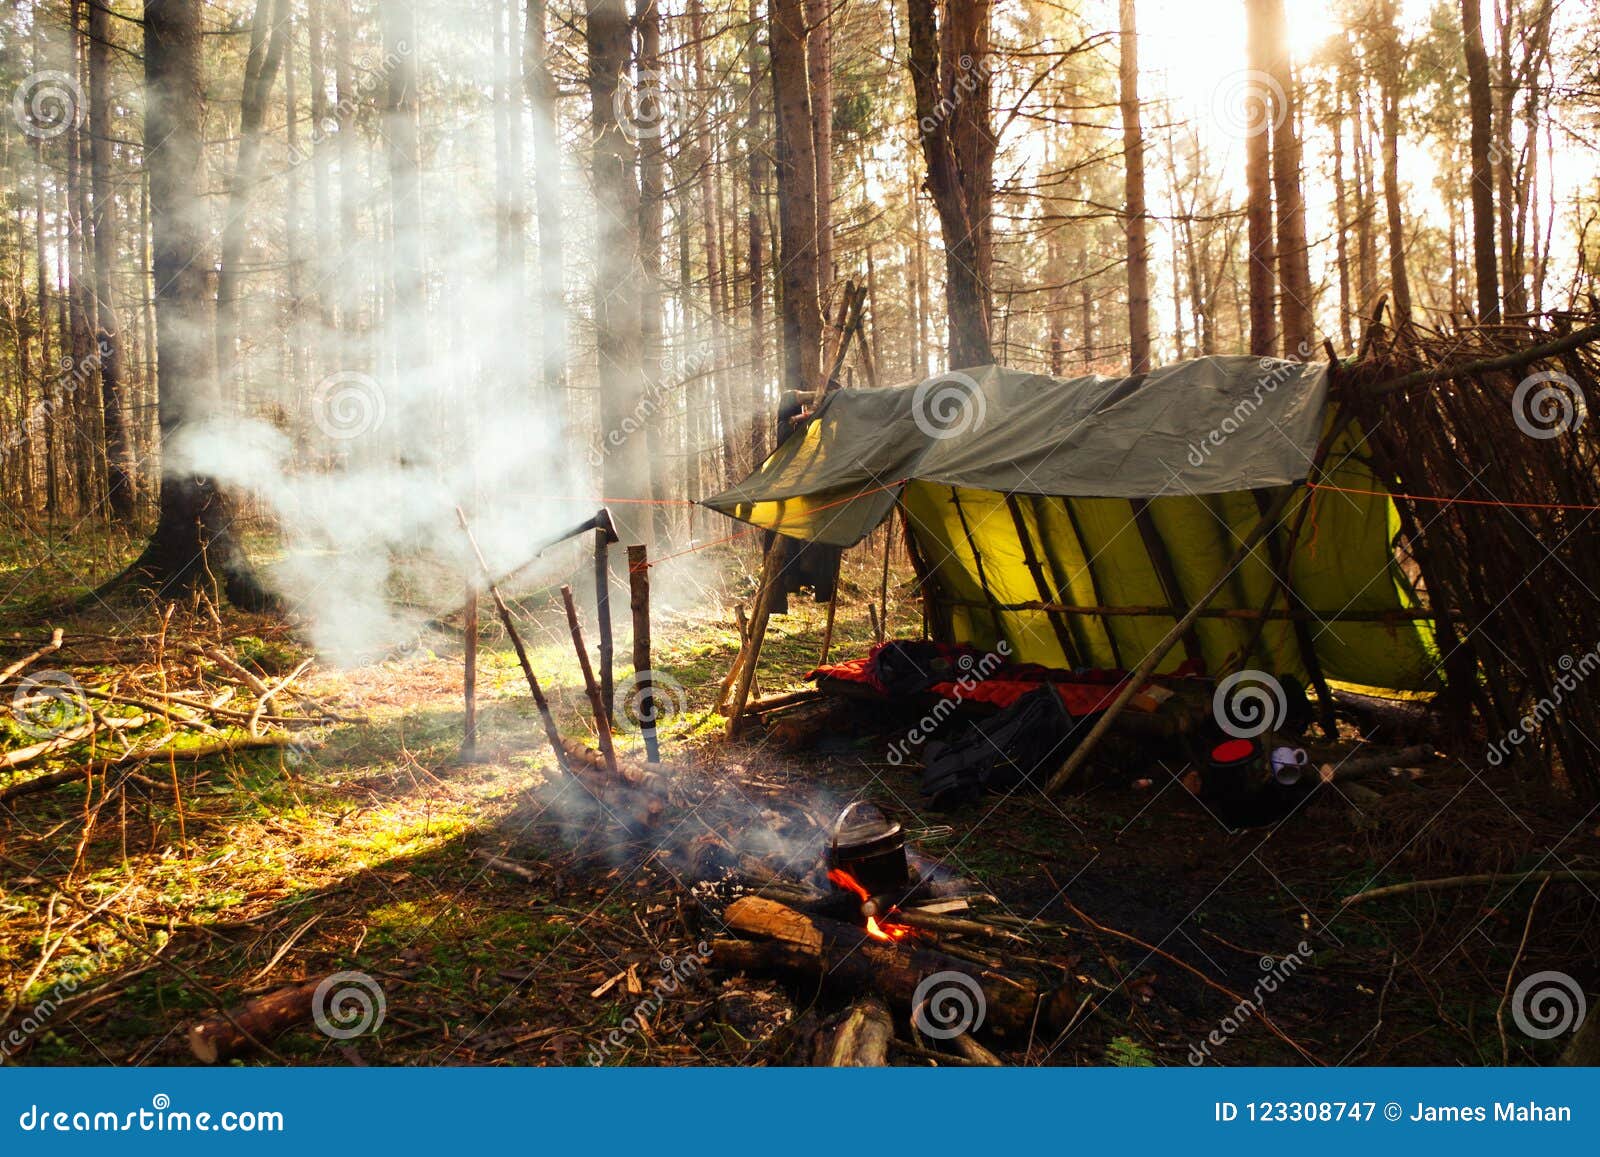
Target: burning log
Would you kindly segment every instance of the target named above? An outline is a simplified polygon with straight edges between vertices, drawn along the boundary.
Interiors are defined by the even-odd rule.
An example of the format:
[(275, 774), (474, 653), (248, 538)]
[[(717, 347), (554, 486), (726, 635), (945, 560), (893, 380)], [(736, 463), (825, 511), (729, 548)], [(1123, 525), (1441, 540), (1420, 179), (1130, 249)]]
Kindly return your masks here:
[(1029, 976), (1008, 977), (908, 939), (911, 929), (888, 923), (880, 935), (901, 939), (877, 939), (864, 929), (832, 919), (807, 915), (770, 900), (752, 896), (735, 901), (724, 914), (727, 928), (750, 939), (719, 938), (713, 942), (713, 958), (718, 967), (732, 971), (783, 974), (848, 992), (877, 992), (894, 1005), (908, 1011), (921, 1009), (941, 1024), (952, 1003), (960, 1006), (963, 1031), (990, 1030), (1002, 1036), (1024, 1034), (1037, 1018), (1043, 1029), (1063, 1022), (1066, 1005), (1060, 993), (1047, 992)]
[(882, 1067), (888, 1064), (888, 1050), (893, 1038), (893, 1023), (888, 1007), (877, 997), (867, 996), (853, 1004), (834, 1028), (819, 1037), (815, 1053), (816, 1065), (827, 1067)]
[(188, 1042), (192, 1054), (204, 1064), (215, 1064), (266, 1046), (276, 1037), (288, 1029), (311, 1019), (317, 990), (323, 979), (317, 979), (285, 987), (252, 1000), (218, 1017), (200, 1022), (189, 1029)]

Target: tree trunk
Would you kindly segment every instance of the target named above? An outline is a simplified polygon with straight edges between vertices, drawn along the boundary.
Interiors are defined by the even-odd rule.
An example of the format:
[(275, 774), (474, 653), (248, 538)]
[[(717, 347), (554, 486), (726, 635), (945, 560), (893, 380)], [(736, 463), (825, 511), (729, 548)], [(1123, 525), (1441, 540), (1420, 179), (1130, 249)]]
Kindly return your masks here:
[[(640, 136), (640, 180), (639, 239), (641, 272), (640, 285), (640, 335), (643, 367), (652, 410), (644, 432), (649, 441), (651, 468), (651, 496), (660, 503), (653, 507), (652, 528), (657, 543), (669, 542), (671, 529), (666, 500), (669, 488), (662, 426), (666, 417), (661, 404), (667, 396), (665, 381), (669, 360), (662, 329), (662, 245), (664, 230), (665, 178), (665, 149), (662, 133), (651, 133)], [(663, 69), (660, 45), (661, 19), (657, 0), (636, 0), (636, 23), (640, 40), (636, 91), (660, 99), (656, 90)]]
[(822, 320), (820, 310), (814, 135), (807, 64), (804, 0), (768, 0), (773, 89), (778, 131), (777, 172), (780, 203), (779, 222), (782, 257), (779, 267), (785, 367), (784, 385), (789, 391), (821, 388)]
[(307, 0), (307, 32), (311, 95), (310, 110), (312, 142), (312, 191), (317, 279), (316, 302), (324, 340), (334, 331), (336, 323), (330, 295), (321, 289), (323, 278), (334, 271), (335, 251), (331, 192), (329, 112), (327, 93), (328, 76), (325, 62), (323, 0)]
[(1384, 48), (1379, 61), (1379, 84), (1382, 109), (1383, 189), (1386, 210), (1389, 265), (1394, 314), (1397, 326), (1409, 326), (1412, 318), (1411, 295), (1405, 257), (1405, 240), (1398, 166), (1399, 116), (1399, 78), (1405, 62), (1397, 20), (1396, 0), (1381, 0), (1380, 31)]
[(1246, 126), (1246, 161), (1249, 323), (1249, 350), (1255, 357), (1274, 357), (1279, 347), (1276, 300), (1277, 253), (1274, 238), (1271, 174), (1271, 128), (1280, 107), (1268, 87), (1259, 77), (1270, 75), (1271, 42), (1268, 8), (1272, 0), (1247, 0), (1247, 57), (1251, 71), (1250, 90), (1243, 97), (1253, 119)]
[(1343, 102), (1345, 91), (1342, 63), (1336, 81), (1334, 110), (1328, 126), (1332, 139), (1332, 171), (1334, 183), (1334, 230), (1339, 299), (1339, 327), (1342, 346), (1347, 353), (1353, 349), (1352, 328), (1352, 293), (1348, 230), (1350, 226), (1348, 186), (1345, 169), (1344, 132), (1345, 107)]
[(285, 381), (293, 384), (303, 381), (308, 358), (302, 299), (306, 261), (304, 227), (301, 209), (301, 176), (297, 159), (301, 156), (298, 76), (295, 65), (295, 36), (292, 13), (287, 13), (285, 17), (284, 106), (288, 163), (286, 167), (283, 221), (287, 262), (285, 276), (288, 299), (288, 316), (284, 330)]
[[(731, 485), (738, 477), (736, 449), (736, 416), (729, 374), (729, 348), (727, 335), (723, 248), (718, 226), (722, 213), (713, 172), (715, 161), (712, 149), (712, 126), (705, 125), (687, 148), (699, 187), (703, 246), (707, 286), (707, 306), (712, 336), (710, 366), (720, 422), (723, 485)], [(713, 92), (717, 83), (707, 67), (704, 49), (705, 40), (702, 8), (697, 0), (690, 0), (687, 7), (693, 71), (692, 86), (696, 92)]]
[[(390, 185), (394, 310), (385, 320), (392, 339), (397, 377), (426, 374), (429, 363), (423, 229), (419, 91), (416, 66), (416, 27), (415, 0), (380, 0), (379, 13), (387, 84), (384, 96), (383, 125)], [(402, 427), (413, 421), (428, 421), (433, 415), (401, 411), (394, 416)], [(415, 390), (397, 390), (401, 402), (414, 396)]]
[[(144, 11), (146, 104), (145, 147), (149, 181), (159, 385), (158, 413), (163, 450), (170, 453), (186, 426), (217, 417), (218, 407), (208, 354), (206, 215), (201, 191), (205, 185), (202, 135), (204, 83), (201, 68), (201, 0), (147, 0)], [(244, 608), (262, 609), (268, 601), (231, 532), (232, 519), (226, 501), (212, 479), (194, 473), (168, 457), (161, 481), (158, 524), (147, 547), (128, 573), (152, 580), (159, 595), (170, 596), (212, 577), (221, 581), (229, 599)]]
[[(47, 264), (46, 176), (48, 171), (44, 159), (42, 138), (36, 136), (33, 140), (34, 175), (35, 259), (35, 289), (41, 384), (41, 422), (44, 434), (45, 464), (45, 512), (48, 520), (53, 520), (58, 512), (59, 497), (54, 446), (54, 397), (47, 384), (57, 375), (51, 352)], [(40, 24), (34, 20), (31, 35), (31, 62), (35, 73), (42, 68)], [(29, 421), (24, 428), (24, 460), (31, 471), (35, 422)]]
[(989, 123), (990, 64), (988, 60), (989, 0), (949, 0), (944, 28), (940, 29), (935, 0), (908, 0), (909, 57), (921, 145), (927, 169), (927, 187), (938, 212), (945, 245), (949, 359), (952, 369), (992, 364), (990, 283), (992, 172), (995, 142)]
[(1296, 83), (1290, 58), (1283, 0), (1266, 0), (1267, 56), (1276, 107), (1272, 117), (1272, 171), (1276, 205), (1276, 242), (1279, 277), (1279, 303), (1284, 357), (1305, 362), (1312, 356), (1315, 337), (1304, 200), (1301, 182), (1302, 152), (1297, 117)]
[[(351, 14), (347, 4), (334, 2), (330, 9), (333, 18), (337, 132), (336, 137), (340, 177), (338, 254), (341, 268), (336, 275), (339, 327), (348, 348), (349, 338), (359, 331), (361, 306), (353, 264), (358, 253), (359, 231), (358, 210), (362, 181), (357, 162), (357, 132), (355, 119), (360, 103), (354, 78)], [(349, 356), (343, 369), (354, 369)]]
[(747, 16), (751, 30), (746, 43), (746, 66), (749, 92), (745, 124), (748, 191), (747, 224), (748, 258), (750, 287), (751, 431), (752, 464), (759, 464), (765, 457), (765, 433), (768, 417), (762, 224), (762, 211), (766, 202), (767, 142), (762, 130), (760, 87), (761, 61), (759, 39), (755, 31), (759, 26), (757, 0), (749, 0)]
[(1120, 106), (1124, 155), (1125, 199), (1124, 217), (1128, 294), (1128, 317), (1130, 352), (1130, 374), (1146, 374), (1151, 368), (1149, 263), (1146, 213), (1144, 148), (1138, 87), (1138, 62), (1135, 0), (1119, 0), (1120, 54)]
[[(91, 364), (96, 310), (95, 295), (91, 284), (92, 270), (85, 230), (89, 221), (88, 203), (83, 173), (88, 160), (86, 141), (77, 117), (71, 118), (65, 135), (66, 169), (64, 217), (67, 223), (67, 258), (71, 345), (75, 378), (93, 372)], [(73, 390), (68, 395), (64, 410), (75, 434), (64, 451), (73, 472), (78, 511), (85, 515), (95, 508), (97, 500), (97, 473), (104, 445), (96, 408), (89, 405), (89, 392)], [(79, 76), (79, 14), (83, 0), (71, 0), (68, 10), (70, 37), (67, 59), (74, 77)]]
[(566, 394), (567, 355), (562, 210), (561, 151), (556, 122), (557, 86), (548, 64), (546, 0), (526, 0), (524, 79), (531, 110), (531, 133), (535, 179), (535, 212), (538, 224), (539, 310), (541, 321), (541, 383), (547, 399), (565, 426), (571, 421)]
[(248, 206), (257, 180), (267, 104), (285, 51), (289, 18), (289, 0), (256, 0), (242, 93), (238, 153), (230, 188), (222, 234), (217, 279), (216, 364), (224, 404), (237, 407), (240, 397), (238, 350), (240, 333), (238, 293), (241, 281), (241, 267), (248, 233)]
[(107, 474), (107, 504), (116, 521), (131, 526), (135, 515), (136, 481), (123, 396), (123, 354), (113, 281), (113, 271), (117, 246), (116, 208), (111, 186), (112, 123), (109, 85), (110, 59), (110, 14), (102, 3), (88, 3), (88, 31), (90, 91), (91, 175), (93, 198), (93, 243), (99, 331), (95, 338), (99, 360)]
[[(591, 98), (592, 168), (598, 247), (595, 264), (594, 305), (601, 434), (606, 443), (602, 480), (605, 494), (625, 498), (647, 497), (649, 473), (642, 439), (625, 435), (638, 418), (643, 400), (638, 266), (640, 193), (634, 177), (635, 150), (618, 121), (617, 85), (629, 68), (631, 56), (630, 22), (624, 0), (589, 0), (585, 34), (589, 57), (588, 85)], [(618, 521), (629, 524), (619, 532), (630, 542), (645, 539), (640, 507), (623, 510)]]
[(1488, 59), (1482, 33), (1481, 0), (1459, 0), (1464, 38), (1470, 122), (1471, 190), (1474, 269), (1478, 318), (1487, 325), (1498, 322), (1501, 315), (1495, 239), (1495, 212), (1491, 148), (1493, 129)]
[(833, 60), (830, 20), (832, 0), (803, 0), (807, 30), (807, 72), (810, 88), (813, 145), (815, 161), (815, 198), (817, 221), (817, 256), (819, 291), (825, 299), (836, 278), (831, 207), (833, 188), (832, 150)]

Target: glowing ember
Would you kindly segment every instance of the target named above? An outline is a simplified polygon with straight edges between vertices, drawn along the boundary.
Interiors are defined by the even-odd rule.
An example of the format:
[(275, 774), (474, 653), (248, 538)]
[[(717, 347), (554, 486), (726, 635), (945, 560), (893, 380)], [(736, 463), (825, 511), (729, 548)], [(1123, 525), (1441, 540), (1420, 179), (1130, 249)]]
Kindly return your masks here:
[[(910, 926), (890, 923), (880, 925), (875, 917), (867, 916), (865, 925), (867, 934), (875, 939), (887, 942), (897, 942), (912, 934), (913, 930)], [(864, 886), (842, 869), (831, 869), (828, 873), (828, 879), (837, 886), (854, 893), (864, 902), (870, 898)]]

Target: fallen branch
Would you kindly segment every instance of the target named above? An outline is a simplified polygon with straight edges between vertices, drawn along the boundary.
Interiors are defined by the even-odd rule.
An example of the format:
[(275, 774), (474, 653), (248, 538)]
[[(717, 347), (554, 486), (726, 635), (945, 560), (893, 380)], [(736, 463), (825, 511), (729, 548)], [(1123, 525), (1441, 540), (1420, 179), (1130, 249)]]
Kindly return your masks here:
[(39, 659), (61, 648), (63, 640), (63, 630), (57, 627), (53, 632), (50, 641), (32, 652), (15, 661), (0, 672), (0, 684), (4, 684)]
[(69, 748), (99, 732), (125, 730), (142, 726), (151, 721), (149, 716), (113, 719), (97, 716), (91, 721), (46, 740), (0, 755), (0, 770), (12, 771), (36, 760)]
[[(1136, 936), (1098, 923), (1077, 908), (1070, 900), (1063, 896), (1062, 901), (1075, 917), (1095, 931), (1130, 942), (1166, 960), (1192, 975), (1208, 987), (1226, 996), (1237, 1006), (1247, 1003), (1244, 997), (1216, 981), (1183, 960)], [(1272, 1033), (1292, 1048), (1306, 1061), (1316, 1066), (1322, 1063), (1279, 1028), (1259, 1007), (1255, 1014)]]
[(1416, 766), (1432, 761), (1437, 753), (1431, 744), (1421, 744), (1381, 753), (1351, 757), (1336, 763), (1324, 763), (1318, 772), (1323, 782), (1341, 782), (1385, 771), (1391, 768)]
[(291, 684), (313, 664), (313, 658), (308, 658), (303, 661), (290, 673), (263, 691), (250, 715), (247, 729), (252, 736), (258, 735), (262, 717), (269, 702), (279, 693)]
[(68, 783), (81, 781), (114, 769), (141, 764), (164, 757), (179, 761), (198, 761), (212, 756), (255, 749), (276, 748), (301, 742), (286, 733), (195, 745), (187, 748), (162, 748), (142, 750), (37, 777), (0, 789), (0, 804), (16, 798), (48, 791)]
[(1474, 874), (1405, 882), (1366, 890), (1346, 897), (1341, 905), (1349, 905), (1411, 893), (1446, 890), (1483, 885), (1491, 887), (1506, 884), (1513, 888), (1532, 883), (1551, 882), (1600, 882), (1600, 870), (1576, 870), (1558, 869), (1515, 874)]
[(537, 873), (526, 867), (513, 861), (505, 859), (483, 849), (478, 849), (471, 852), (471, 858), (483, 862), (487, 868), (518, 878), (526, 883), (532, 884), (540, 882), (541, 878)]

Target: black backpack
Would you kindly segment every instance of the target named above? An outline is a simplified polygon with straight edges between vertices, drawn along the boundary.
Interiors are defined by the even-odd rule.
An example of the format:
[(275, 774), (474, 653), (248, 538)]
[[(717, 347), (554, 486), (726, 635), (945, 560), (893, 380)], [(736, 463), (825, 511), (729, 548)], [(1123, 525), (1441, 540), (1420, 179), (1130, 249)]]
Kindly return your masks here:
[(946, 810), (975, 801), (987, 790), (1006, 790), (1033, 776), (1048, 776), (1064, 761), (1071, 749), (1069, 739), (1077, 723), (1052, 685), (1047, 683), (1031, 691), (998, 714), (964, 729), (951, 740), (932, 740), (926, 745), (920, 791), (935, 809)]

